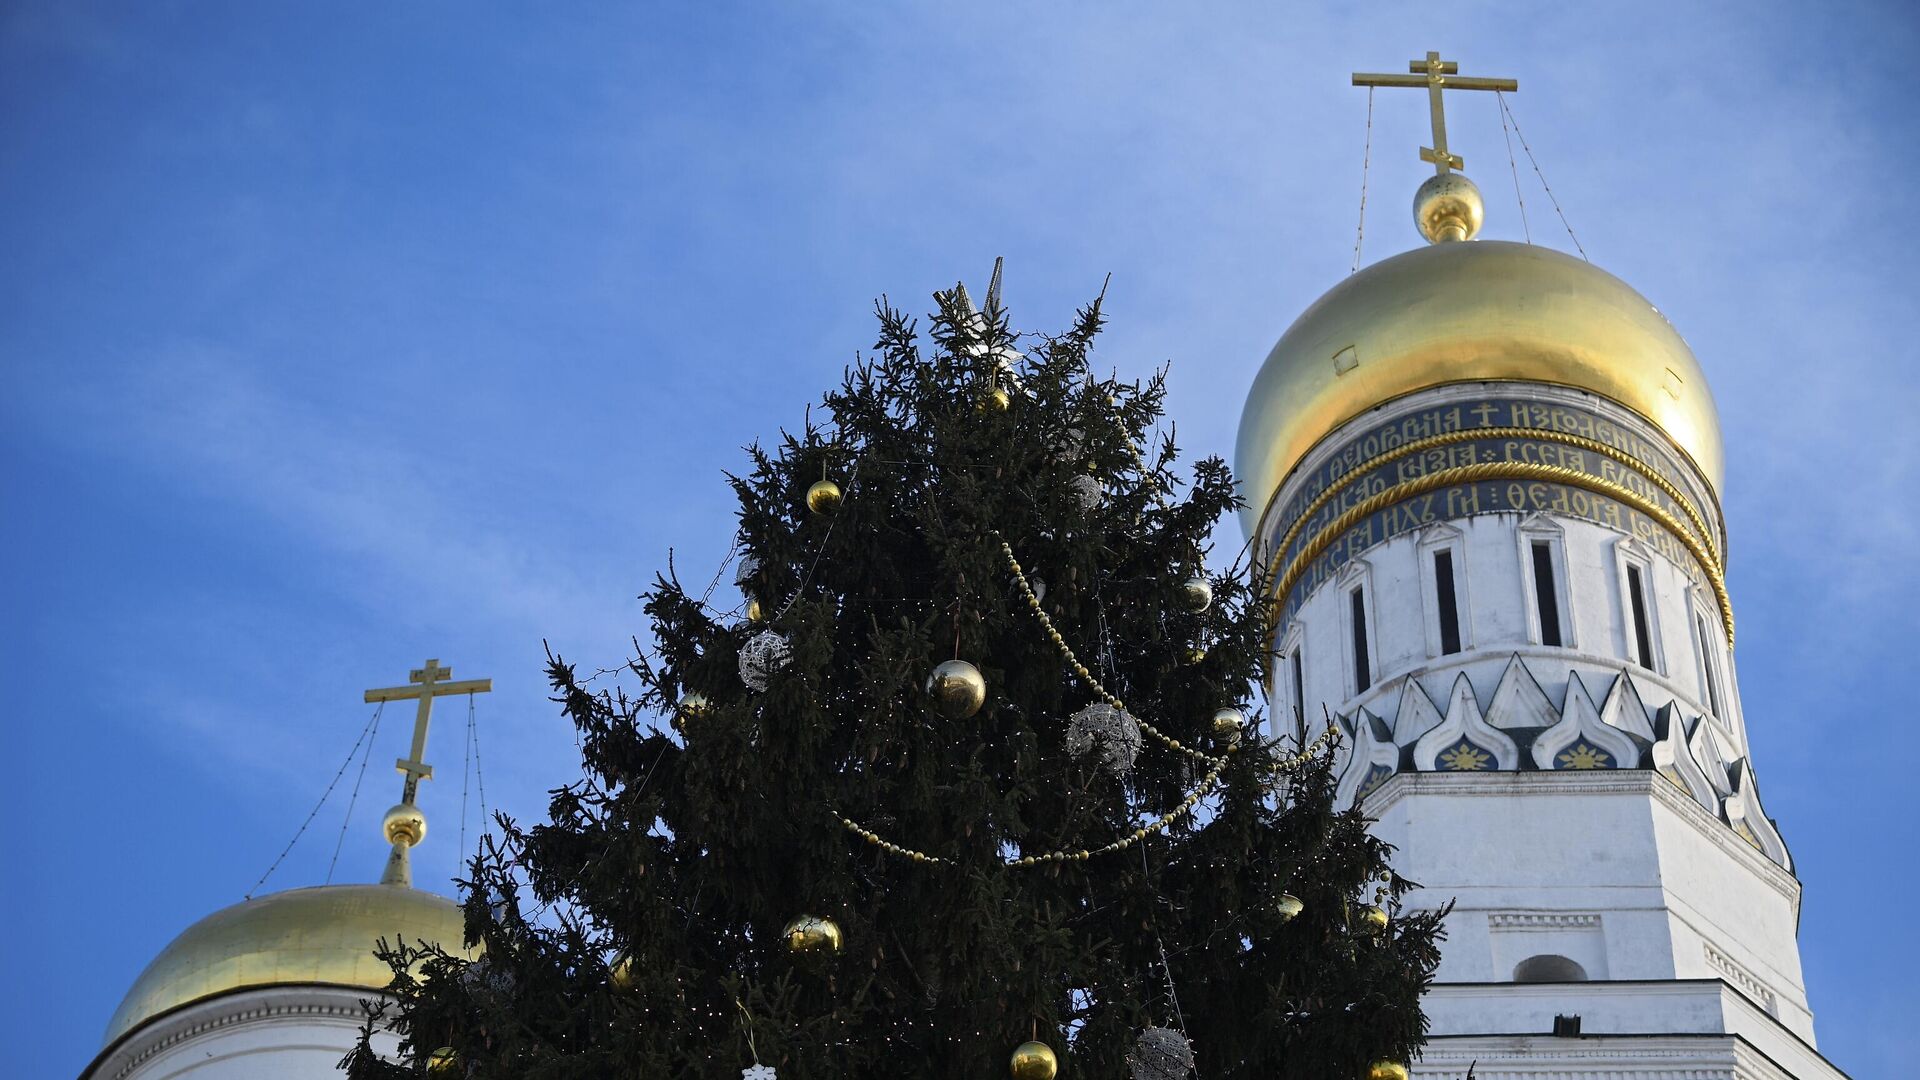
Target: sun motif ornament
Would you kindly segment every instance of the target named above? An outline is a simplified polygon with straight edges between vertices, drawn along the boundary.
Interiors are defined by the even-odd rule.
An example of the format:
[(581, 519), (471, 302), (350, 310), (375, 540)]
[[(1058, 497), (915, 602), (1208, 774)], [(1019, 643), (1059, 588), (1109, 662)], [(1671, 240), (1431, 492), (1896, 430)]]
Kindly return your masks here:
[(1450, 771), (1487, 771), (1493, 756), (1463, 739), (1457, 746), (1439, 755), (1437, 760), (1439, 765)]
[(1355, 796), (1356, 800), (1363, 800), (1394, 774), (1394, 769), (1390, 766), (1377, 764), (1372, 766), (1370, 770)]
[(1611, 756), (1604, 751), (1582, 742), (1558, 755), (1556, 759), (1563, 769), (1578, 770), (1588, 770), (1611, 767)]

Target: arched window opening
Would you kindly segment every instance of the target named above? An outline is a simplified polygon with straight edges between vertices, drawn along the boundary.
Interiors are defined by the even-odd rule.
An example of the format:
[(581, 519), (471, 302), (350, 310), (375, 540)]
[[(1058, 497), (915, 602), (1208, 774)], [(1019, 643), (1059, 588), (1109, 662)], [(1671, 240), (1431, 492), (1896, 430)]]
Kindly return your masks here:
[(1555, 983), (1588, 981), (1587, 973), (1580, 964), (1564, 956), (1553, 954), (1544, 954), (1527, 958), (1519, 963), (1514, 970), (1513, 980), (1518, 983)]

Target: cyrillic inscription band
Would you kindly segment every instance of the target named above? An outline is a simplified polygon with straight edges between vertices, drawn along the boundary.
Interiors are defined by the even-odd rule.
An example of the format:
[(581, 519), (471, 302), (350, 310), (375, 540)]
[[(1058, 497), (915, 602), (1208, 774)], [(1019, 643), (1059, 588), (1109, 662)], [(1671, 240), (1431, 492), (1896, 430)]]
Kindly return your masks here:
[(1282, 618), (1291, 616), (1304, 598), (1367, 548), (1434, 522), (1488, 513), (1548, 513), (1584, 520), (1634, 537), (1677, 563), (1695, 568), (1714, 586), (1731, 640), (1732, 614), (1725, 595), (1719, 537), (1702, 513), (1705, 492), (1677, 452), (1600, 415), (1573, 406), (1510, 398), (1444, 405), (1390, 421), (1355, 435), (1312, 470), (1262, 522), (1263, 557), (1285, 595), (1276, 597)]

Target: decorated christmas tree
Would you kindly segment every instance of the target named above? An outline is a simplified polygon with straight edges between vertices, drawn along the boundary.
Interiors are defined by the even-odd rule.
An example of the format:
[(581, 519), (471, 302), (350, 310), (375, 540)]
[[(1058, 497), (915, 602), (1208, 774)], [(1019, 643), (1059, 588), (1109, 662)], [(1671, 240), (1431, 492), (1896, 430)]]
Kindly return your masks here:
[(998, 300), (997, 278), (980, 309), (961, 288), (939, 294), (923, 341), (914, 321), (882, 302), (877, 345), (792, 435), (750, 451), (750, 467), (732, 481), (740, 506), (732, 591), (663, 575), (645, 598), (652, 638), (631, 661), (632, 695), (593, 690), (559, 657), (549, 667), (557, 699), (582, 738), (584, 778), (553, 793), (549, 822), (522, 828), (507, 820), (474, 860), (466, 900), (468, 936), (486, 949), (472, 964), (405, 942), (388, 943), (402, 1059), (384, 1062), (364, 1043), (345, 1063), (356, 1078), (428, 1074), (485, 1078), (1053, 1077), (1353, 1077), (1401, 1075), (1424, 1035), (1418, 1001), (1436, 962), (1436, 915), (1396, 913), (1401, 883), (1359, 816), (1332, 810), (1332, 743), (1296, 716), (1266, 718), (1254, 704), (1269, 673), (1271, 628), (1257, 570), (1209, 546), (1237, 504), (1232, 476), (1217, 458), (1176, 473), (1176, 445), (1162, 428), (1163, 374), (1132, 382), (1095, 374), (1089, 355), (1104, 317), (1096, 299), (1061, 336), (1015, 337)]

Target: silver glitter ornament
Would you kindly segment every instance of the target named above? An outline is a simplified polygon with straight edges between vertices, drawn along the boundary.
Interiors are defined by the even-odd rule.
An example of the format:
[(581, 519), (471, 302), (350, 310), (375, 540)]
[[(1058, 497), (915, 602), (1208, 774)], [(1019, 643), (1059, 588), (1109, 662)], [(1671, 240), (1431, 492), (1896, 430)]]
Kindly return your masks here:
[(1138, 721), (1129, 714), (1104, 702), (1097, 702), (1076, 712), (1070, 717), (1064, 744), (1069, 753), (1077, 757), (1098, 750), (1100, 767), (1116, 778), (1122, 778), (1131, 770), (1144, 741)]
[(743, 683), (752, 691), (761, 692), (766, 690), (772, 676), (791, 662), (792, 650), (786, 638), (777, 631), (767, 630), (755, 635), (742, 647), (739, 657), (739, 670)]
[(758, 557), (751, 555), (744, 555), (737, 561), (736, 576), (736, 585), (745, 590), (752, 582), (761, 569), (762, 563)]
[(1188, 612), (1203, 612), (1209, 608), (1213, 599), (1213, 591), (1210, 581), (1203, 575), (1194, 575), (1182, 583), (1179, 593), (1180, 603)]
[(1179, 1031), (1163, 1027), (1148, 1027), (1141, 1032), (1126, 1059), (1133, 1080), (1185, 1080), (1193, 1070), (1195, 1060), (1190, 1041)]
[(1105, 495), (1104, 487), (1098, 479), (1092, 475), (1082, 474), (1074, 478), (1069, 485), (1080, 508), (1084, 511), (1090, 511), (1100, 505)]

